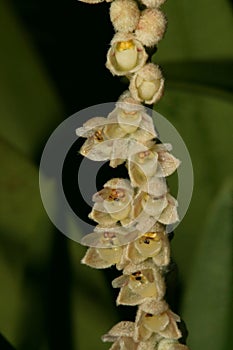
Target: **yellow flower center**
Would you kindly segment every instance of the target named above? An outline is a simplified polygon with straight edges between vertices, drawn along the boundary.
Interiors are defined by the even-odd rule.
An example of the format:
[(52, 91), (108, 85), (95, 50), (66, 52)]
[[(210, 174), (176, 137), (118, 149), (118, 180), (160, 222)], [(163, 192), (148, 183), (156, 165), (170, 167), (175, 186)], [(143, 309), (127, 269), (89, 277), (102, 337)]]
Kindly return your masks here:
[(127, 41), (119, 42), (116, 47), (117, 50), (119, 51), (123, 51), (125, 50), (134, 48), (135, 46), (132, 40)]

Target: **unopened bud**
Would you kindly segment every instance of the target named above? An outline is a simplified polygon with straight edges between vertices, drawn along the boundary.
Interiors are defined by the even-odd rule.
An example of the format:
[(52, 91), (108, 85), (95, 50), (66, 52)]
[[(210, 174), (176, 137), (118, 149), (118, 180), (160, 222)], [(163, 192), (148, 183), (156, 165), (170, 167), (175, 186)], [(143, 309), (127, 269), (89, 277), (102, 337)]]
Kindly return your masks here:
[(138, 71), (135, 73), (130, 82), (129, 89), (134, 99), (147, 104), (151, 104), (154, 103), (160, 99), (162, 95), (164, 86), (164, 79), (158, 65), (154, 65), (153, 63), (148, 63)]
[(142, 44), (146, 46), (151, 47), (155, 45), (162, 39), (165, 32), (166, 26), (166, 19), (163, 13), (160, 11), (156, 9), (147, 9), (142, 12), (135, 33), (137, 39), (142, 42)]
[(166, 0), (141, 0), (142, 4), (143, 4), (149, 8), (157, 8), (161, 6)]
[(140, 12), (136, 2), (133, 0), (116, 0), (111, 3), (110, 10), (110, 17), (113, 24), (115, 30), (118, 31), (127, 33), (128, 32), (133, 32), (137, 26), (140, 14)]

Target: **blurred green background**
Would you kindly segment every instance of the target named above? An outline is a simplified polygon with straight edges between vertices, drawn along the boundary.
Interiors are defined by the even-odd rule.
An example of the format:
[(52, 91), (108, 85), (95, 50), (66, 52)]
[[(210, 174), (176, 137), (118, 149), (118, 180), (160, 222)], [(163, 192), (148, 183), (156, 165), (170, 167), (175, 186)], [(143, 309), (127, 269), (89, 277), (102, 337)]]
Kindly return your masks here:
[[(61, 121), (77, 111), (94, 104), (116, 100), (125, 87), (119, 79), (113, 78), (104, 66), (106, 52), (113, 33), (108, 14), (109, 4), (89, 5), (72, 0), (0, 0), (0, 148), (1, 160), (0, 183), (1, 202), (0, 221), (0, 333), (18, 350), (79, 350), (108, 349), (110, 344), (102, 344), (100, 337), (115, 323), (123, 319), (134, 319), (135, 308), (115, 307), (116, 291), (111, 290), (111, 281), (116, 274), (114, 268), (104, 271), (93, 270), (80, 264), (85, 248), (66, 238), (54, 228), (49, 221), (41, 203), (38, 185), (38, 167), (41, 153), (48, 137)], [(174, 125), (183, 138), (189, 150), (194, 168), (195, 183), (192, 201), (187, 214), (177, 229), (172, 244), (173, 256), (179, 268), (171, 278), (170, 298), (173, 309), (184, 319), (189, 332), (188, 343), (192, 350), (228, 350), (233, 346), (232, 335), (232, 158), (233, 102), (232, 98), (233, 76), (233, 39), (232, 2), (228, 0), (168, 0), (163, 8), (168, 17), (169, 25), (166, 35), (153, 59), (162, 66), (166, 80), (166, 93), (155, 109)], [(0, 350), (12, 349), (10, 345), (0, 337)]]

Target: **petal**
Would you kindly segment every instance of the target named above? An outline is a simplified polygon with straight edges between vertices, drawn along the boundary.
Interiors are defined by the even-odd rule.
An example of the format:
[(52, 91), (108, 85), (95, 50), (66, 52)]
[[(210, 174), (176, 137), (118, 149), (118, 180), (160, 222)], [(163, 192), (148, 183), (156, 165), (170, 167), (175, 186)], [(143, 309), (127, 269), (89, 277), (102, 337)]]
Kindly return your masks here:
[(88, 137), (92, 135), (93, 135), (94, 131), (99, 128), (102, 129), (105, 125), (107, 123), (107, 119), (104, 117), (95, 117), (90, 119), (85, 123), (84, 123), (82, 127), (76, 129), (76, 134), (79, 136), (84, 137)]
[[(166, 196), (161, 197), (163, 198), (158, 198), (150, 196), (149, 196), (143, 200), (142, 203), (143, 210), (149, 215), (154, 217), (155, 219), (159, 218), (159, 217), (164, 209), (167, 207), (167, 200)], [(161, 222), (163, 223), (162, 220)]]
[(102, 248), (102, 250), (112, 251), (113, 249), (113, 253), (111, 256), (111, 260), (110, 258), (106, 259), (103, 259), (98, 252), (99, 251), (95, 248), (89, 248), (86, 253), (84, 257), (81, 261), (84, 264), (97, 269), (107, 268), (115, 264), (119, 259), (119, 255), (118, 257), (116, 253), (114, 255), (114, 249), (116, 249), (117, 248), (110, 249), (112, 248)]
[(158, 197), (164, 196), (167, 192), (168, 191), (166, 181), (164, 178), (159, 178), (156, 176), (154, 176), (150, 178), (141, 186), (141, 190), (153, 196)]
[(158, 162), (159, 160), (158, 172), (158, 176), (162, 176), (165, 177), (170, 175), (176, 171), (176, 170), (179, 166), (181, 162), (171, 154), (167, 152), (160, 152), (159, 155)]
[(177, 340), (171, 339), (163, 339), (159, 342), (158, 346), (158, 350), (189, 350), (189, 349), (186, 345), (180, 344)]
[(180, 220), (179, 219), (179, 218), (177, 210), (177, 201), (172, 196), (168, 194), (167, 196), (168, 202), (167, 206), (162, 212), (159, 218), (159, 222), (160, 222), (166, 225), (172, 224)]
[(169, 318), (167, 314), (165, 313), (163, 313), (158, 315), (146, 314), (144, 316), (143, 323), (144, 327), (151, 331), (151, 332), (160, 333), (161, 335), (161, 331), (165, 329), (168, 325), (169, 323)]

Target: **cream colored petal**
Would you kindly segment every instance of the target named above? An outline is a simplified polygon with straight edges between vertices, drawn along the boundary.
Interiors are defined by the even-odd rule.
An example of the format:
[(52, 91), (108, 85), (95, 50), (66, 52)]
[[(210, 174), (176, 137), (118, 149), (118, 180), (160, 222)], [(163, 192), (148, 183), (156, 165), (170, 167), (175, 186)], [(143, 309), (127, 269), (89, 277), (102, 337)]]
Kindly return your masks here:
[(163, 235), (162, 242), (162, 247), (161, 251), (157, 254), (153, 256), (153, 260), (156, 265), (159, 266), (165, 266), (169, 264), (170, 260), (170, 244), (166, 234), (161, 234)]
[(105, 248), (109, 248), (117, 246), (120, 246), (121, 244), (120, 240), (114, 235), (109, 235), (109, 238), (108, 236), (108, 232), (106, 231), (105, 233), (99, 232), (94, 232), (86, 235), (82, 238), (81, 242), (82, 244), (90, 247)]
[(114, 343), (113, 343), (109, 350), (121, 350), (120, 341), (121, 340), (118, 340)]
[(145, 174), (135, 162), (129, 161), (127, 165), (129, 174), (130, 180), (132, 184), (132, 186), (136, 187), (140, 187), (145, 183), (147, 179)]
[(106, 140), (102, 142), (98, 142), (96, 143), (93, 139), (93, 137), (87, 139), (81, 148), (80, 151), (81, 154), (89, 159), (96, 161), (101, 161), (108, 160), (112, 157), (111, 156), (113, 141), (111, 140)]
[(135, 247), (135, 243), (133, 242), (127, 246), (126, 255), (128, 260), (135, 264), (137, 264), (145, 260), (145, 257), (141, 255), (137, 249)]
[(161, 238), (158, 235), (158, 234), (151, 232), (152, 233), (147, 233), (135, 241), (133, 244), (137, 251), (139, 255), (145, 258), (157, 256), (161, 250), (163, 246), (163, 242)]
[(113, 251), (113, 254), (111, 254), (111, 258), (109, 255), (106, 260), (99, 254), (97, 249), (95, 248), (89, 248), (86, 253), (84, 257), (81, 261), (82, 263), (91, 267), (99, 269), (102, 268), (107, 268), (113, 265), (118, 261), (119, 261), (119, 255), (118, 257), (115, 251), (113, 250), (118, 248), (106, 248), (108, 249), (102, 248), (102, 249), (106, 251)]
[(139, 102), (132, 98), (132, 97), (129, 90), (125, 90), (120, 96), (117, 102), (116, 103), (116, 108), (120, 108), (128, 112), (136, 112), (134, 111), (141, 112), (143, 116), (144, 113), (145, 115), (145, 107)]
[(166, 225), (172, 224), (180, 220), (179, 219), (179, 218), (177, 210), (177, 206), (178, 206), (177, 202), (172, 196), (168, 194), (167, 197), (168, 203), (166, 207), (162, 212), (159, 218), (159, 222), (160, 222)]
[(155, 336), (151, 336), (146, 342), (142, 341), (138, 344), (138, 346), (137, 350), (154, 350), (156, 349), (157, 341), (157, 340)]
[[(168, 338), (174, 339), (178, 339), (182, 337), (182, 334), (177, 325), (176, 321), (174, 321), (171, 317), (169, 323), (167, 326), (164, 330), (160, 331), (160, 333), (163, 337)], [(167, 314), (169, 315), (168, 311)]]
[[(168, 203), (166, 196), (161, 197), (163, 198), (158, 198), (151, 196), (148, 195), (148, 197), (142, 201), (142, 205), (143, 209), (145, 212), (147, 214), (154, 217), (155, 219), (159, 218), (165, 207), (166, 208), (167, 206), (167, 201)], [(159, 219), (159, 221), (163, 223), (163, 221), (160, 221)]]
[(151, 231), (151, 229), (154, 225), (156, 221), (156, 218), (152, 216), (149, 215), (143, 211), (137, 218), (136, 220), (137, 224), (136, 225), (136, 229), (142, 234), (140, 235), (147, 233), (145, 232)]
[(156, 176), (154, 176), (150, 178), (147, 178), (147, 181), (143, 184), (142, 184), (140, 189), (145, 192), (146, 192), (152, 196), (159, 197), (164, 196), (167, 192), (168, 191), (166, 181), (164, 178), (159, 178)]
[(113, 280), (112, 283), (113, 288), (121, 288), (127, 285), (129, 280), (129, 276), (127, 275), (122, 275), (118, 277)]
[(173, 149), (171, 144), (169, 143), (158, 143), (154, 145), (154, 151), (158, 153), (161, 152), (169, 152), (173, 150), (171, 149)]
[(151, 116), (145, 113), (143, 113), (142, 118), (142, 120), (140, 124), (140, 127), (144, 130), (151, 134), (153, 134), (153, 138), (157, 137), (158, 135), (155, 129), (155, 127), (152, 119)]
[(139, 281), (131, 276), (129, 281), (128, 286), (131, 290), (133, 293), (138, 294), (141, 296), (145, 298), (151, 297), (158, 298), (158, 292), (157, 287), (155, 283), (155, 281), (149, 282), (147, 278), (146, 279), (145, 274), (142, 273), (142, 277), (144, 281)]
[(122, 138), (128, 133), (120, 127), (118, 123), (114, 124), (115, 123), (110, 123), (104, 127), (104, 133), (109, 139), (113, 139)]
[(104, 117), (95, 117), (88, 120), (88, 121), (84, 123), (82, 127), (76, 129), (76, 134), (79, 136), (83, 137), (87, 137), (92, 136), (96, 129), (102, 129), (105, 125), (107, 123), (107, 119)]
[(167, 314), (165, 313), (163, 313), (158, 315), (146, 314), (144, 315), (143, 324), (145, 328), (152, 332), (159, 333), (161, 334), (161, 330), (162, 331), (168, 326), (169, 322), (169, 318)]
[(181, 162), (171, 154), (167, 152), (160, 152), (159, 155), (158, 160), (159, 164), (157, 172), (157, 176), (161, 176), (165, 177), (170, 175), (176, 171), (176, 170), (179, 166)]
[(102, 257), (103, 261), (105, 261), (111, 264), (112, 265), (119, 263), (121, 259), (122, 251), (123, 253), (123, 248), (121, 247), (114, 247), (112, 248), (100, 248), (98, 249), (98, 253), (101, 259)]
[(138, 305), (144, 301), (145, 299), (145, 297), (144, 297), (139, 294), (134, 293), (128, 286), (124, 286), (126, 287), (122, 287), (119, 293), (116, 301), (117, 303), (117, 305), (128, 305), (133, 306)]
[(141, 313), (143, 312), (145, 313), (149, 313), (157, 315), (163, 313), (168, 310), (168, 304), (163, 300), (158, 301), (154, 299), (149, 299), (143, 303), (140, 307), (139, 309)]
[(121, 178), (114, 178), (108, 181), (104, 184), (104, 187), (109, 187), (113, 189), (123, 189), (127, 191), (130, 195), (133, 193), (133, 189), (132, 188), (129, 180)]
[(88, 217), (104, 227), (109, 227), (113, 225), (118, 221), (112, 217), (112, 216), (105, 212), (101, 212), (94, 209), (93, 209), (91, 213), (88, 216)]
[(134, 340), (137, 341), (146, 341), (150, 339), (153, 334), (149, 329), (145, 328), (143, 324), (144, 313), (142, 310), (141, 312), (140, 305), (136, 315), (135, 324)]
[(121, 345), (120, 349), (122, 350), (126, 350), (128, 349), (133, 350), (137, 350), (138, 348), (138, 344), (131, 338), (128, 337), (124, 337), (120, 339), (120, 347)]
[(158, 346), (158, 350), (189, 350), (189, 349), (186, 345), (180, 344), (177, 340), (171, 339), (163, 339), (159, 342)]
[(112, 327), (107, 334), (103, 335), (102, 338), (103, 342), (110, 341), (112, 340), (108, 340), (110, 336), (112, 338), (127, 337), (132, 337), (134, 333), (134, 330), (135, 326), (134, 322), (126, 321), (121, 321)]
[(109, 167), (115, 168), (120, 165), (124, 163), (125, 161), (125, 159), (115, 158), (117, 159), (111, 159), (109, 165), (111, 166)]
[(142, 117), (142, 113), (141, 111), (129, 112), (122, 110), (124, 109), (118, 108), (117, 120), (121, 128), (126, 131), (126, 132), (131, 134), (132, 133), (136, 131), (140, 124)]

